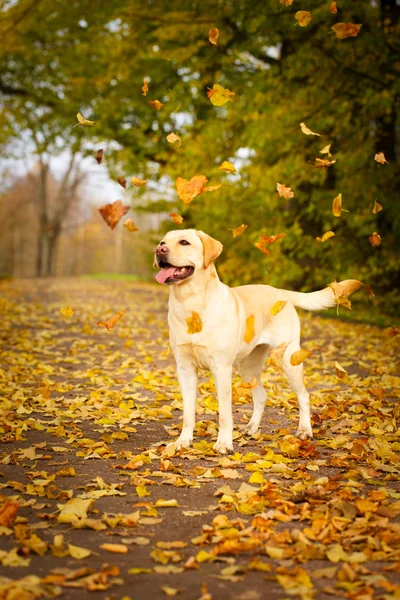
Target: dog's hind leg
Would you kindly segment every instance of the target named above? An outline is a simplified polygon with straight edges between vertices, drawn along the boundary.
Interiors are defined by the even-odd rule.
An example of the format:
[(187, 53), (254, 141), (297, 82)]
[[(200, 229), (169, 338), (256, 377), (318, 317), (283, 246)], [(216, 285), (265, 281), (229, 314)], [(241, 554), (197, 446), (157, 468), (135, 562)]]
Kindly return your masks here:
[(266, 393), (261, 381), (262, 368), (265, 360), (265, 358), (269, 351), (269, 346), (262, 344), (263, 345), (256, 346), (252, 352), (240, 363), (239, 368), (240, 375), (245, 382), (250, 382), (255, 376), (258, 382), (256, 387), (252, 389), (252, 395), (254, 407), (252, 416), (246, 428), (246, 433), (253, 436), (258, 430), (264, 410), (266, 397)]
[(282, 358), (282, 367), (288, 379), (290, 384), (298, 399), (300, 416), (299, 417), (299, 423), (296, 435), (302, 439), (313, 438), (311, 423), (309, 395), (305, 387), (303, 377), (303, 363), (296, 366), (291, 365), (290, 360), (292, 354), (300, 349), (300, 345), (296, 342), (290, 342), (286, 348)]

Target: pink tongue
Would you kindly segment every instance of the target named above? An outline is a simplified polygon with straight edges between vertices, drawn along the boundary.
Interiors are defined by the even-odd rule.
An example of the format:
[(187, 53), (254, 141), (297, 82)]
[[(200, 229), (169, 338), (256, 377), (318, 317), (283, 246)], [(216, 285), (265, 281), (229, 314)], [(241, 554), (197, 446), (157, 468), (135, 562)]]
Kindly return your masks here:
[(163, 284), (170, 277), (171, 277), (176, 269), (176, 267), (166, 267), (159, 271), (155, 278), (159, 283)]

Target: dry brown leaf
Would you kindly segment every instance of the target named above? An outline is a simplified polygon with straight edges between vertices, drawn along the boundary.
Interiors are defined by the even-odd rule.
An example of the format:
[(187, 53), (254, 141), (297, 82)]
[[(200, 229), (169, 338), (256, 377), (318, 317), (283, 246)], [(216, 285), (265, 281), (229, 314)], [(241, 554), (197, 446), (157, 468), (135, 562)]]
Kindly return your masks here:
[(244, 224), (243, 224), (238, 227), (234, 229), (228, 229), (228, 231), (232, 231), (233, 238), (235, 238), (243, 234), (245, 230), (246, 230), (248, 226)]
[(126, 189), (126, 185), (127, 181), (126, 179), (122, 177), (119, 177), (115, 180), (125, 189)]
[(149, 90), (148, 81), (145, 77), (143, 80), (142, 93), (143, 96), (147, 96)]
[(137, 187), (142, 187), (148, 183), (148, 180), (145, 180), (135, 176), (131, 180), (132, 184)]
[(171, 132), (166, 138), (167, 142), (172, 144), (176, 142), (178, 142), (178, 147), (181, 147), (181, 140), (180, 136), (175, 133), (173, 133)]
[(337, 39), (345, 39), (349, 37), (357, 37), (360, 32), (362, 24), (343, 23), (338, 23), (330, 28), (335, 32)]
[(103, 157), (103, 149), (99, 149), (96, 154), (95, 156), (95, 160), (96, 160), (98, 164), (101, 164)]
[(295, 18), (300, 26), (303, 27), (307, 26), (311, 21), (312, 17), (310, 12), (302, 10), (295, 12)]
[(290, 199), (290, 198), (294, 197), (294, 193), (291, 189), (291, 188), (279, 183), (277, 183), (277, 187), (276, 188), (278, 192), (279, 196), (283, 197), (286, 199)]
[(200, 316), (196, 311), (192, 311), (192, 316), (186, 319), (187, 327), (188, 325), (187, 333), (191, 334), (198, 333), (202, 331), (202, 321)]
[(101, 321), (97, 322), (97, 326), (101, 326), (106, 328), (110, 332), (116, 325), (119, 320), (126, 312), (130, 308), (126, 308), (125, 310), (119, 312), (113, 317), (112, 317), (106, 322)]
[(254, 325), (255, 319), (254, 315), (250, 315), (246, 320), (246, 324), (244, 336), (244, 341), (248, 344), (252, 341), (255, 335), (255, 330)]
[(280, 0), (280, 3), (286, 6), (288, 6), (292, 5), (294, 0)]
[(124, 227), (130, 232), (134, 232), (139, 230), (135, 223), (134, 223), (132, 219), (127, 219), (123, 224)]
[(182, 223), (184, 220), (182, 216), (179, 213), (173, 212), (168, 215), (170, 216), (172, 221), (176, 224), (182, 224)]
[(219, 30), (216, 28), (212, 28), (209, 32), (209, 40), (212, 44), (217, 45), (217, 41), (219, 36)]
[(372, 212), (374, 213), (372, 214), (376, 214), (383, 210), (383, 206), (375, 200), (374, 199), (374, 204)]
[(162, 103), (158, 100), (153, 100), (155, 101), (150, 101), (149, 104), (157, 111), (161, 109), (164, 105), (163, 103)]
[(302, 350), (302, 349), (293, 353), (290, 358), (290, 363), (292, 366), (296, 366), (302, 363), (311, 353), (311, 351)]
[(103, 218), (111, 229), (114, 229), (120, 220), (129, 210), (130, 206), (125, 205), (119, 200), (117, 200), (111, 204), (104, 205), (98, 209)]
[(383, 165), (385, 164), (389, 164), (389, 162), (387, 161), (383, 152), (382, 152), (375, 154), (374, 159), (377, 162)]
[(332, 14), (337, 14), (338, 10), (337, 8), (337, 4), (336, 2), (332, 2), (330, 5), (329, 10)]
[(309, 135), (313, 135), (321, 137), (321, 134), (316, 133), (312, 131), (302, 122), (303, 123), (300, 123), (301, 130), (304, 134)]
[(328, 231), (321, 236), (323, 237), (318, 237), (315, 239), (319, 242), (324, 242), (331, 238), (335, 236), (335, 233), (332, 231)]
[(389, 337), (394, 337), (400, 334), (400, 329), (396, 327), (389, 327), (387, 330), (387, 335), (388, 333)]
[(375, 247), (379, 246), (381, 243), (381, 236), (376, 232), (374, 232), (372, 236), (369, 237), (369, 240), (372, 246)]

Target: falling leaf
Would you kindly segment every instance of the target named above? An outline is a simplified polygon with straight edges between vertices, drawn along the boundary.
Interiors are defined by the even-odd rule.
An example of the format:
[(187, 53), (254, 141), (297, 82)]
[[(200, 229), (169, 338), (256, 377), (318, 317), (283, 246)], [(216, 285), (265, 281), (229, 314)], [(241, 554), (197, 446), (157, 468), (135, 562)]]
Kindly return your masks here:
[(300, 10), (295, 13), (295, 18), (300, 26), (303, 27), (307, 26), (311, 21), (312, 17), (311, 16), (311, 12)]
[(368, 294), (372, 299), (373, 297), (374, 299), (375, 295), (372, 290), (370, 285), (368, 284), (364, 284), (365, 289)]
[(282, 239), (286, 237), (286, 234), (282, 233), (274, 235), (270, 236), (267, 236), (263, 234), (260, 235), (260, 240), (263, 244), (268, 245), (273, 244)]
[(153, 100), (155, 101), (150, 101), (149, 104), (157, 111), (161, 109), (164, 104), (162, 103), (158, 100)]
[(374, 204), (372, 212), (374, 213), (372, 214), (376, 214), (383, 210), (383, 206), (375, 200), (374, 199)]
[(101, 163), (103, 159), (103, 149), (99, 149), (96, 154), (95, 156), (95, 160), (96, 160), (98, 164), (102, 164)]
[(116, 226), (120, 220), (129, 210), (131, 206), (124, 205), (119, 199), (114, 202), (103, 206), (98, 209), (103, 218), (111, 229), (113, 230)]
[(143, 96), (147, 96), (149, 90), (148, 81), (145, 77), (143, 80), (142, 93)]
[(282, 301), (277, 301), (270, 310), (270, 314), (273, 316), (275, 316), (281, 312), (286, 305), (288, 301), (284, 301), (280, 300)]
[(119, 177), (116, 180), (125, 190), (127, 181), (125, 178)]
[(228, 102), (233, 102), (232, 96), (235, 96), (235, 93), (229, 90), (224, 88), (218, 84), (214, 84), (212, 89), (209, 89), (206, 96), (210, 99), (212, 104), (219, 107), (222, 106)]
[(250, 315), (247, 319), (246, 317), (246, 323), (244, 337), (244, 341), (248, 344), (252, 341), (255, 335), (255, 330), (254, 325), (255, 319), (254, 315)]
[(112, 317), (106, 322), (101, 321), (97, 322), (97, 326), (101, 326), (106, 328), (110, 332), (116, 325), (119, 320), (126, 312), (130, 308), (126, 308), (125, 310), (119, 312), (113, 317)]
[(187, 333), (192, 334), (198, 333), (202, 331), (202, 327), (203, 327), (202, 321), (198, 313), (194, 311), (192, 311), (192, 313), (191, 317), (187, 318), (186, 321), (188, 329), (187, 328)]
[(17, 512), (20, 507), (18, 503), (10, 500), (6, 500), (0, 508), (0, 526), (7, 527), (13, 523), (15, 517)]
[(130, 232), (134, 232), (139, 230), (135, 223), (134, 223), (132, 219), (127, 219), (123, 224), (124, 227)]
[(178, 147), (182, 146), (181, 145), (181, 140), (180, 136), (176, 134), (171, 132), (166, 138), (168, 142), (172, 144), (176, 142), (178, 142)]
[(298, 350), (291, 355), (290, 359), (290, 363), (292, 366), (296, 366), (302, 363), (311, 353), (310, 351), (302, 350)]
[(135, 176), (131, 180), (132, 184), (139, 188), (142, 187), (148, 183), (148, 180), (145, 180)]
[(128, 552), (128, 546), (124, 544), (108, 543), (104, 543), (99, 546), (102, 550), (105, 550), (112, 553), (121, 554), (127, 554)]
[(208, 180), (204, 175), (197, 175), (188, 180), (178, 177), (176, 180), (176, 184), (177, 192), (179, 197), (184, 203), (188, 204), (197, 196), (210, 191), (217, 189), (222, 186), (212, 186), (204, 187)]
[(375, 247), (379, 246), (381, 243), (381, 236), (376, 232), (374, 232), (372, 236), (369, 237), (369, 240), (372, 246)]
[(328, 231), (321, 236), (323, 237), (318, 237), (315, 239), (319, 242), (324, 242), (331, 238), (335, 236), (335, 233), (332, 231)]
[(323, 168), (327, 169), (331, 166), (336, 163), (336, 159), (330, 161), (326, 159), (321, 159), (317, 157), (318, 158), (315, 158), (314, 168)]
[(377, 162), (383, 165), (385, 164), (389, 164), (385, 157), (384, 153), (382, 152), (375, 154), (374, 159)]
[(394, 337), (400, 334), (400, 329), (396, 327), (389, 327), (387, 330), (387, 335), (388, 333), (389, 337)]
[(70, 318), (74, 315), (75, 311), (76, 310), (70, 307), (63, 307), (60, 309), (60, 313), (64, 316), (68, 318)]
[(316, 133), (312, 131), (302, 122), (303, 123), (300, 123), (301, 130), (304, 134), (309, 135), (313, 135), (321, 137), (321, 134)]
[(337, 4), (336, 2), (332, 2), (330, 5), (329, 10), (332, 14), (337, 14), (338, 10), (337, 8)]
[(342, 23), (338, 23), (330, 28), (335, 32), (337, 39), (345, 39), (349, 37), (357, 37), (363, 24)]
[(335, 217), (340, 217), (342, 212), (342, 194), (340, 193), (334, 198), (332, 208), (332, 212)]
[(292, 5), (294, 0), (280, 0), (280, 3), (286, 5), (284, 6), (288, 6)]
[(244, 232), (248, 227), (247, 225), (243, 224), (238, 227), (234, 229), (228, 229), (228, 231), (232, 231), (233, 238), (235, 238), (243, 234)]
[(182, 224), (182, 223), (184, 220), (182, 216), (179, 213), (173, 212), (168, 215), (170, 216), (172, 221), (176, 224)]
[(349, 280), (344, 282), (339, 283), (335, 281), (329, 284), (329, 286), (332, 290), (334, 294), (334, 298), (339, 310), (339, 306), (343, 306), (351, 311), (351, 302), (347, 297), (364, 285), (360, 281), (356, 280)]
[(77, 546), (70, 544), (68, 544), (68, 550), (71, 557), (77, 560), (81, 560), (87, 558), (92, 554), (91, 550)]
[(335, 360), (334, 364), (336, 375), (339, 379), (345, 379), (348, 375), (347, 371), (337, 362)]
[(324, 147), (320, 152), (322, 154), (327, 154), (329, 158), (331, 155), (330, 149), (332, 144), (329, 144), (325, 146)]
[(279, 183), (277, 183), (277, 187), (276, 188), (278, 192), (279, 196), (283, 197), (286, 199), (290, 199), (290, 198), (294, 197), (294, 193), (291, 189), (291, 188)]
[(223, 161), (223, 162), (219, 168), (219, 170), (221, 170), (226, 171), (231, 173), (236, 172), (236, 169), (234, 165), (228, 161)]
[(219, 30), (216, 28), (212, 28), (209, 32), (209, 40), (212, 44), (217, 45), (217, 41), (219, 36)]
[(77, 116), (78, 122), (74, 127), (74, 128), (80, 125), (93, 126), (95, 125), (96, 121), (93, 121), (85, 119), (81, 113), (79, 111), (76, 116)]

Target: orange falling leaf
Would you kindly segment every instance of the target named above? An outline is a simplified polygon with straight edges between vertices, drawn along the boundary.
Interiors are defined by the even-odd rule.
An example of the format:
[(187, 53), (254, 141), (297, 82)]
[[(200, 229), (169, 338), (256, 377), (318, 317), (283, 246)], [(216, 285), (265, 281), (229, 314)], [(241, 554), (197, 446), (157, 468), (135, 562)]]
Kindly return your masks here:
[(114, 202), (103, 206), (98, 209), (103, 218), (111, 229), (114, 229), (120, 220), (129, 210), (131, 206), (124, 205), (119, 199)]
[(279, 233), (281, 234), (271, 235), (273, 236), (267, 236), (263, 234), (260, 235), (260, 238), (261, 242), (267, 245), (273, 244), (281, 239), (285, 238), (287, 234), (283, 233)]
[(228, 229), (228, 231), (232, 231), (233, 238), (235, 238), (243, 234), (244, 232), (248, 227), (247, 225), (243, 224), (238, 227), (234, 229)]
[(147, 96), (149, 90), (148, 81), (145, 77), (143, 80), (142, 93), (143, 96)]
[(254, 321), (255, 321), (254, 315), (250, 315), (246, 320), (246, 324), (244, 336), (244, 341), (248, 344), (252, 341), (255, 335)]
[(389, 162), (387, 161), (383, 152), (382, 152), (375, 154), (374, 159), (377, 162), (383, 165), (385, 164), (389, 164)]
[(280, 0), (280, 3), (286, 6), (288, 6), (292, 5), (294, 0)]
[(380, 203), (379, 204), (375, 198), (374, 202), (373, 211), (372, 209), (373, 214), (376, 214), (383, 210), (383, 206)]
[(337, 4), (336, 2), (332, 2), (330, 5), (329, 10), (332, 14), (337, 14), (338, 11)]
[(258, 241), (254, 243), (254, 246), (260, 250), (267, 256), (271, 255), (270, 254), (270, 252), (266, 245), (260, 241)]
[(132, 184), (137, 187), (142, 187), (148, 183), (148, 180), (145, 180), (135, 176), (131, 180)]
[(212, 89), (208, 89), (207, 96), (211, 102), (215, 106), (222, 106), (228, 102), (233, 102), (233, 96), (235, 96), (235, 93), (229, 90), (224, 88), (218, 84), (214, 84)]
[(188, 180), (178, 177), (176, 180), (176, 184), (177, 192), (179, 197), (184, 203), (188, 204), (197, 196), (202, 194), (206, 192), (210, 192), (220, 188), (220, 185), (204, 187), (209, 180), (203, 175), (197, 175)]
[(236, 172), (236, 168), (235, 167), (231, 162), (227, 161), (223, 161), (223, 162), (219, 168), (219, 170), (221, 170), (226, 171), (231, 173)]
[(182, 146), (181, 145), (181, 140), (180, 136), (174, 133), (170, 133), (166, 138), (167, 141), (172, 144), (176, 142), (178, 142), (178, 147)]
[(294, 197), (294, 193), (291, 189), (291, 188), (279, 183), (277, 183), (277, 187), (276, 188), (278, 192), (279, 196), (283, 197), (286, 199), (290, 199), (290, 198)]
[(321, 134), (317, 133), (316, 133), (311, 130), (302, 122), (303, 123), (300, 123), (301, 130), (304, 134), (309, 135), (313, 135), (317, 136), (322, 137)]
[(191, 317), (187, 318), (186, 321), (188, 329), (187, 328), (187, 333), (189, 334), (193, 334), (201, 332), (203, 326), (202, 321), (199, 314), (195, 311), (192, 311), (192, 313)]
[(177, 224), (182, 224), (182, 223), (184, 220), (182, 216), (179, 213), (173, 212), (169, 214), (169, 215), (174, 223)]
[(302, 350), (298, 350), (291, 355), (290, 360), (290, 364), (293, 366), (297, 366), (301, 364), (311, 353), (311, 351)]
[(375, 296), (375, 295), (372, 290), (370, 285), (368, 284), (364, 284), (365, 290), (367, 293), (369, 297), (374, 298)]
[(280, 300), (282, 301), (277, 301), (272, 307), (270, 310), (270, 314), (273, 316), (275, 316), (281, 312), (286, 305), (287, 303), (287, 301), (286, 301)]
[(325, 233), (324, 233), (322, 237), (318, 237), (315, 239), (319, 242), (323, 242), (322, 243), (335, 236), (335, 234), (333, 231), (329, 231)]
[(311, 12), (302, 10), (295, 12), (295, 18), (300, 26), (303, 27), (307, 26), (311, 21), (312, 17)]
[(95, 156), (95, 160), (96, 160), (98, 164), (101, 164), (103, 157), (103, 149), (99, 149), (96, 154)]
[(330, 28), (335, 32), (337, 39), (345, 39), (349, 37), (357, 37), (360, 32), (362, 24), (343, 23), (338, 23)]
[(139, 230), (135, 223), (134, 223), (132, 219), (127, 219), (123, 224), (124, 227), (130, 232), (134, 232)]
[(127, 181), (125, 178), (119, 177), (115, 180), (125, 189), (126, 189), (126, 185)]
[(369, 240), (372, 246), (375, 247), (379, 246), (381, 243), (381, 236), (376, 232), (374, 232), (372, 236), (369, 237)]
[(101, 321), (97, 322), (97, 326), (101, 326), (106, 328), (109, 332), (110, 331), (115, 327), (117, 323), (126, 312), (130, 308), (128, 307), (123, 311), (119, 312), (113, 317), (112, 317), (106, 322)]
[(209, 32), (209, 40), (212, 44), (217, 45), (217, 41), (220, 33), (218, 29), (216, 28), (212, 28)]
[(153, 100), (155, 101), (150, 101), (149, 104), (157, 111), (161, 109), (164, 105), (163, 103), (162, 103), (158, 100)]
[(336, 163), (336, 159), (330, 161), (326, 159), (321, 159), (317, 157), (318, 158), (315, 158), (314, 168), (323, 168), (327, 169), (331, 166)]

